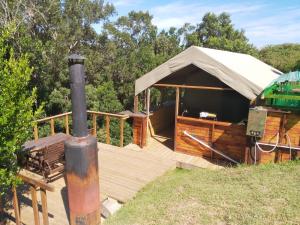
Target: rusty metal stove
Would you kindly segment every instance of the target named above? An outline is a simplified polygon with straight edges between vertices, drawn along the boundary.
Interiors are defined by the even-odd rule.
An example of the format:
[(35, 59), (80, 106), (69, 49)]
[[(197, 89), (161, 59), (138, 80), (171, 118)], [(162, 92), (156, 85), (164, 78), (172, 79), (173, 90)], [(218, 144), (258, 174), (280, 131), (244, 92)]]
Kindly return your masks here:
[(70, 222), (71, 225), (97, 225), (101, 223), (100, 210), (99, 172), (98, 169), (98, 151), (96, 138), (92, 136), (88, 135), (86, 106), (85, 87), (84, 64), (84, 57), (74, 54), (68, 58), (69, 60), (71, 88), (72, 108), (73, 136), (72, 138), (65, 142), (65, 148), (66, 166), (65, 166), (68, 195)]

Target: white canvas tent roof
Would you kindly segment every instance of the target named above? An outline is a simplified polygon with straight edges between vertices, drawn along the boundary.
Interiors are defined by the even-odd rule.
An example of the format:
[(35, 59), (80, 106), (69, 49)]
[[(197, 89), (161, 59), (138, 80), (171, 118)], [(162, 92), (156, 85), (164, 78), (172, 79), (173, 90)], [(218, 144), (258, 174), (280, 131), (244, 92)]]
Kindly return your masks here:
[(278, 70), (251, 56), (246, 54), (237, 53), (212, 49), (200, 47), (192, 46), (187, 49), (136, 80), (135, 85), (135, 96), (171, 74), (191, 64), (205, 71), (214, 76), (230, 87), (238, 92), (250, 100), (255, 99), (263, 90), (267, 86), (282, 73)]

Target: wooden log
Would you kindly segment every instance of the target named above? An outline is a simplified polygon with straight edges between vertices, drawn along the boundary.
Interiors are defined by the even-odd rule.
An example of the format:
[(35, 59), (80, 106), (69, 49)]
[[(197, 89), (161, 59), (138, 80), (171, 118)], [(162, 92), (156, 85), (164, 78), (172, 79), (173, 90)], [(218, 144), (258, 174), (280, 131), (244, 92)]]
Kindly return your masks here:
[(39, 213), (38, 208), (37, 193), (36, 188), (34, 186), (30, 186), (32, 201), (32, 205), (34, 217), (34, 224), (36, 225), (40, 225)]
[(106, 117), (106, 144), (110, 144), (110, 118), (107, 114)]
[(16, 225), (21, 225), (20, 211), (19, 206), (17, 194), (16, 188), (14, 187), (12, 188), (13, 196), (13, 204), (14, 208), (15, 218)]
[(120, 147), (123, 147), (124, 143), (124, 120), (122, 119), (120, 119)]
[(92, 114), (92, 120), (93, 126), (93, 130), (92, 133), (93, 131), (92, 135), (96, 137), (97, 135), (97, 115), (96, 114)]
[(55, 135), (54, 121), (54, 118), (51, 118), (50, 121), (50, 123), (51, 135)]
[(38, 131), (38, 127), (36, 123), (34, 126), (34, 139), (36, 142), (39, 138)]
[(43, 223), (45, 225), (49, 225), (48, 213), (47, 198), (46, 190), (41, 188), (40, 192), (41, 196), (42, 207)]
[(71, 134), (69, 132), (69, 117), (67, 113), (65, 116), (65, 130), (67, 135)]

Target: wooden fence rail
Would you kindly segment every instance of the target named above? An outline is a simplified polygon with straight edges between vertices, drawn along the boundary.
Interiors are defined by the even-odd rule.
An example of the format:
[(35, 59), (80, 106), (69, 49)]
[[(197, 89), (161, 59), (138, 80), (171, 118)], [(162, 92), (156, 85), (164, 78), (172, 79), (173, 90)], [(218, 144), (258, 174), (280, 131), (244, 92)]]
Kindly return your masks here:
[[(18, 176), (21, 178), (24, 183), (29, 185), (31, 194), (32, 204), (34, 219), (34, 225), (40, 225), (40, 219), (39, 214), (37, 197), (38, 191), (40, 191), (42, 207), (42, 211), (43, 225), (49, 225), (48, 213), (47, 200), (47, 191), (54, 192), (54, 188), (53, 186), (48, 184), (44, 181), (41, 179), (37, 177), (37, 175), (26, 170), (21, 170)], [(13, 204), (14, 208), (15, 218), (16, 225), (20, 225), (22, 224), (21, 220), (21, 216), (19, 204), (16, 187), (12, 187), (13, 197)]]
[[(110, 124), (111, 118), (115, 118), (119, 119), (120, 123), (120, 141), (119, 146), (123, 148), (124, 142), (124, 123), (129, 117), (130, 116), (120, 114), (106, 113), (107, 112), (90, 111), (88, 109), (87, 113), (92, 116), (92, 129), (91, 134), (97, 137), (97, 117), (101, 117), (105, 118), (105, 127), (106, 139), (106, 143), (109, 144), (111, 143), (110, 132)], [(50, 123), (50, 134), (53, 135), (55, 134), (55, 120), (58, 119), (64, 119), (64, 124), (65, 132), (66, 134), (70, 134), (69, 120), (69, 115), (73, 114), (70, 112), (66, 112), (68, 113), (64, 113), (57, 115), (40, 119), (35, 121), (35, 123), (33, 131), (34, 135), (34, 139), (37, 140), (39, 139), (39, 135), (38, 126), (41, 123)]]

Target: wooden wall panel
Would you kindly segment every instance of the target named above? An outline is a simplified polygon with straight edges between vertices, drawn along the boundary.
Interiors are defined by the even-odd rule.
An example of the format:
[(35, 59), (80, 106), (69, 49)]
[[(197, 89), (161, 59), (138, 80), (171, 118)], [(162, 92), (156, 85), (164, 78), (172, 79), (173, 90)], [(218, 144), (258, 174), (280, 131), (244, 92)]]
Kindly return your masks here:
[[(284, 114), (280, 112), (268, 112), (266, 123), (266, 127), (265, 132), (263, 138), (259, 141), (267, 143), (276, 143), (277, 139), (277, 135), (280, 130), (283, 117)], [(290, 138), (292, 146), (300, 146), (300, 115), (295, 113), (286, 114), (286, 123), (283, 129), (285, 134), (286, 132)], [(286, 161), (290, 159), (289, 149), (279, 149), (274, 152), (270, 153), (260, 153), (260, 163), (275, 162)], [(286, 137), (285, 137), (280, 140), (280, 144), (288, 145), (288, 141)], [(300, 157), (300, 152), (293, 152), (293, 159), (297, 153)], [(262, 148), (265, 149), (266, 147)]]
[(156, 111), (154, 111), (150, 117), (149, 117), (155, 134), (159, 133), (161, 131), (168, 129), (173, 128), (175, 120), (175, 107), (174, 105), (172, 106), (167, 106), (160, 108)]
[(147, 117), (134, 117), (133, 120), (133, 143), (136, 144), (142, 148), (146, 145), (147, 137)]
[(177, 148), (174, 150), (188, 154), (206, 157), (212, 157), (216, 159), (224, 159), (223, 157), (211, 152), (211, 151), (183, 134), (184, 131), (186, 131), (192, 135), (210, 144), (211, 146), (227, 155), (232, 158), (238, 161), (243, 161), (245, 156), (245, 150), (247, 141), (246, 132), (246, 126), (242, 125), (238, 125), (227, 123), (218, 122), (201, 120), (202, 119), (193, 119), (193, 121), (188, 121), (181, 117), (177, 119), (177, 131), (176, 136)]

